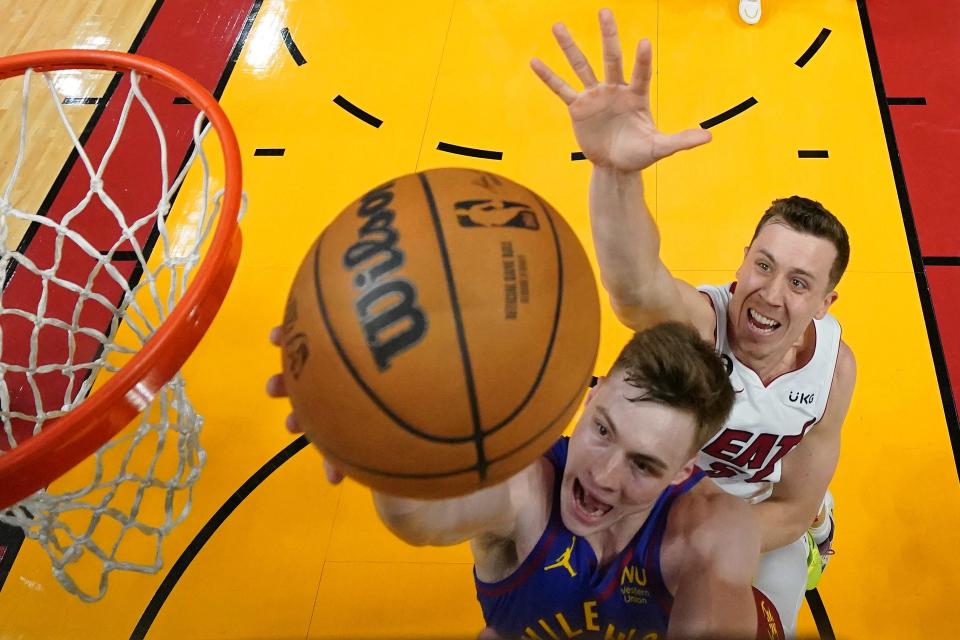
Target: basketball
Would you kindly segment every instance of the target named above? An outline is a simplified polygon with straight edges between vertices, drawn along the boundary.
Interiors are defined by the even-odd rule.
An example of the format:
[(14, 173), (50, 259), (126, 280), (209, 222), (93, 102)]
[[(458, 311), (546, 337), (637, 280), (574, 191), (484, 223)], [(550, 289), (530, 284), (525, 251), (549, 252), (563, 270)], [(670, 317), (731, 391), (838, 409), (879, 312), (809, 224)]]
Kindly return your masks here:
[(301, 428), (322, 453), (351, 477), (383, 493), (422, 498), (459, 496), (502, 481), (536, 460), (557, 439), (575, 413), (591, 379), (599, 342), (600, 309), (593, 271), (578, 238), (556, 210), (530, 190), (506, 178), (478, 170), (446, 168), (405, 175), (374, 188), (344, 209), (311, 246), (295, 277), (285, 308), (282, 338), (284, 380)]

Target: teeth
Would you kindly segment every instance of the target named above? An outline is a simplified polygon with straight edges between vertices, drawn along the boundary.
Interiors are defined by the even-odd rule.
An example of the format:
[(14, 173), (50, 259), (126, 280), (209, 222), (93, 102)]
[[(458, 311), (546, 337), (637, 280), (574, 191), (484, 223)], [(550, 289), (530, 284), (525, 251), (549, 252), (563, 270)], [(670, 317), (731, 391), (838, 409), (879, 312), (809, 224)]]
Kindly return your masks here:
[(585, 513), (591, 517), (599, 517), (605, 514), (611, 510), (612, 506), (603, 503), (589, 495), (578, 481), (576, 497), (581, 508)]
[(749, 313), (752, 319), (758, 323), (770, 327), (774, 327), (779, 326), (779, 323), (775, 321), (760, 314), (753, 309), (749, 309)]

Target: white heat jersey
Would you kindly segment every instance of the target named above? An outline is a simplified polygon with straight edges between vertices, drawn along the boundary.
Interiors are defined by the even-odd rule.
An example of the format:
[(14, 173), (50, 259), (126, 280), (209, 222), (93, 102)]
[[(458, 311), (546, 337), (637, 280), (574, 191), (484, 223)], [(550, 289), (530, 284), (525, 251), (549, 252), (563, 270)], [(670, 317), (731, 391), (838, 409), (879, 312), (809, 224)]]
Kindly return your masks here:
[(698, 289), (709, 296), (717, 316), (716, 346), (730, 373), (730, 380), (736, 393), (731, 416), (719, 432), (700, 452), (697, 464), (727, 492), (757, 503), (768, 497), (781, 476), (781, 460), (798, 444), (809, 429), (821, 419), (826, 407), (837, 360), (841, 335), (840, 324), (829, 314), (822, 320), (815, 320), (816, 347), (811, 360), (800, 369), (781, 375), (765, 387), (755, 372), (737, 360), (730, 347), (728, 336), (728, 309), (734, 285), (703, 286)]

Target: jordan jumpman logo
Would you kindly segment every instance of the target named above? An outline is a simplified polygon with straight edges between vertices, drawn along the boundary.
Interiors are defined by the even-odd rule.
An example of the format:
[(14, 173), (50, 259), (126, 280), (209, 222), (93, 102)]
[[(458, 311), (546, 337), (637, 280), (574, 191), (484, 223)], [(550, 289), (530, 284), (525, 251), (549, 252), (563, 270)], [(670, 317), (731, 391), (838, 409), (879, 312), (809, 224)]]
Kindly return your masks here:
[(570, 559), (576, 540), (576, 536), (573, 536), (569, 547), (567, 547), (554, 563), (544, 568), (545, 571), (560, 567), (566, 568), (571, 577), (575, 577), (577, 574), (570, 563)]

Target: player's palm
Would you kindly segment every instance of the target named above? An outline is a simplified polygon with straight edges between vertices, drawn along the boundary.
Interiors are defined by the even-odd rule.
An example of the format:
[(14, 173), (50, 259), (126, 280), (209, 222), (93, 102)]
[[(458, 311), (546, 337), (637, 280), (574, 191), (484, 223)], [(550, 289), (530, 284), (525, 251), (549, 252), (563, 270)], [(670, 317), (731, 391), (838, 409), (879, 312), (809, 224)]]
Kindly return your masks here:
[(628, 89), (626, 85), (615, 86), (603, 84), (582, 93), (568, 106), (579, 148), (591, 162), (601, 166), (607, 166), (626, 171), (643, 169), (659, 159), (657, 145), (659, 134), (644, 100)]

